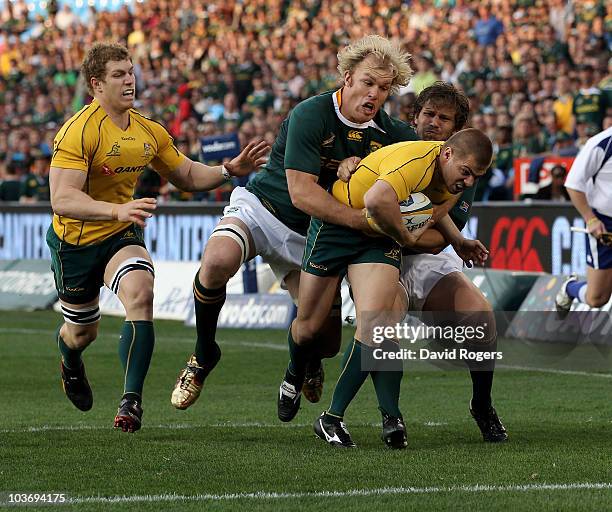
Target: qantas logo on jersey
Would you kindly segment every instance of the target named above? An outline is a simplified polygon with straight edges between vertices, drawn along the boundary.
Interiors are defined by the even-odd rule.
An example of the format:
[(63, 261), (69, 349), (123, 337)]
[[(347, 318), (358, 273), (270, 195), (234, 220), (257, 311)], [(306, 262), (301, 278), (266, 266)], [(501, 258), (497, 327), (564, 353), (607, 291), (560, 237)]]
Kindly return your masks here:
[(362, 141), (363, 137), (363, 132), (358, 130), (350, 130), (348, 133), (348, 140), (355, 141)]
[(115, 174), (124, 173), (138, 173), (143, 171), (146, 167), (146, 165), (142, 165), (144, 166), (123, 167), (119, 167), (115, 169), (114, 170)]
[(108, 165), (104, 164), (102, 167), (102, 174), (106, 176), (114, 176), (118, 174), (125, 173), (139, 173), (143, 171), (146, 167), (146, 165), (141, 166), (125, 167), (118, 167), (112, 170)]
[(118, 143), (119, 142), (115, 142), (112, 147), (110, 151), (105, 155), (113, 157), (116, 156), (120, 156), (120, 147)]

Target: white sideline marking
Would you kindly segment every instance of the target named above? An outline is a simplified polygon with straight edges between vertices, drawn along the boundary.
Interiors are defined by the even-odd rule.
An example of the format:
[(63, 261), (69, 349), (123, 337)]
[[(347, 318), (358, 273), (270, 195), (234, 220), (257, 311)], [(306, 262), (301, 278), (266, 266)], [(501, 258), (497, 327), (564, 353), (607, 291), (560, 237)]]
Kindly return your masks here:
[(550, 369), (535, 367), (521, 366), (509, 365), (505, 365), (497, 364), (495, 368), (509, 369), (513, 370), (526, 371), (548, 373), (567, 375), (582, 376), (591, 377), (608, 378), (612, 378), (612, 373), (599, 373), (579, 371), (569, 370)]
[(266, 492), (219, 494), (206, 494), (186, 495), (174, 494), (115, 496), (108, 497), (98, 496), (70, 499), (66, 504), (95, 503), (167, 502), (183, 501), (188, 502), (202, 501), (241, 500), (269, 500), (311, 498), (336, 498), (393, 495), (452, 493), (505, 492), (558, 491), (585, 490), (607, 490), (612, 489), (612, 483), (592, 483), (587, 482), (583, 483), (508, 485), (466, 485), (442, 487), (389, 487), (366, 489), (355, 489), (344, 491), (288, 492)]

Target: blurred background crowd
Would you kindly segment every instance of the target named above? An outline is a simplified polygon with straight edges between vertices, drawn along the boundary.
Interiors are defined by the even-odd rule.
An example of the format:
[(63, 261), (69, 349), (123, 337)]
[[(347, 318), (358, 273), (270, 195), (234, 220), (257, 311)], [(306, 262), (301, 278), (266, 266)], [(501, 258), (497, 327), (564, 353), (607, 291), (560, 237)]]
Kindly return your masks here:
[[(258, 136), (272, 143), (283, 119), (298, 101), (338, 86), (336, 51), (350, 41), (374, 32), (401, 42), (413, 56), (414, 78), (385, 106), (390, 113), (410, 121), (415, 95), (436, 80), (451, 81), (467, 93), (471, 104), (470, 125), (484, 130), (495, 143), (496, 155), (492, 170), (479, 186), (479, 200), (511, 200), (516, 157), (575, 154), (587, 138), (612, 124), (612, 2), (603, 0), (426, 0), (222, 0), (218, 1), (180, 0), (131, 1), (103, 0), (30, 3), (26, 0), (0, 0), (0, 201), (19, 200), (24, 202), (48, 200), (48, 171), (53, 137), (63, 122), (90, 100), (78, 71), (85, 51), (96, 41), (111, 40), (126, 43), (132, 54), (137, 76), (137, 109), (163, 123), (170, 130), (180, 151), (200, 161), (201, 137), (237, 133), (241, 144)], [(169, 200), (227, 200), (232, 186), (197, 195), (179, 193), (149, 170), (142, 177), (138, 194)]]

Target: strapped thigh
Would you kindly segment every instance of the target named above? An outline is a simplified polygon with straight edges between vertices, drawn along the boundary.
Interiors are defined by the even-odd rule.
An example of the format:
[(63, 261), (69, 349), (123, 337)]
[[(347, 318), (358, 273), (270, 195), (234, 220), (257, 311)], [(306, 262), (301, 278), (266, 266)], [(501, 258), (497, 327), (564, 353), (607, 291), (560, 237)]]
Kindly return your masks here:
[(120, 264), (108, 285), (108, 287), (113, 293), (118, 294), (121, 279), (128, 273), (132, 271), (142, 270), (147, 271), (154, 277), (154, 269), (152, 263), (142, 257), (133, 257), (125, 260)]
[(250, 251), (249, 239), (247, 233), (239, 226), (236, 224), (227, 223), (223, 224), (220, 224), (215, 228), (209, 238), (218, 237), (228, 237), (235, 241), (241, 249), (242, 254), (240, 263), (243, 264), (248, 258)]
[(93, 305), (82, 309), (76, 309), (67, 306), (60, 302), (60, 305), (65, 322), (68, 323), (78, 325), (86, 325), (95, 323), (99, 321), (101, 317), (98, 304)]

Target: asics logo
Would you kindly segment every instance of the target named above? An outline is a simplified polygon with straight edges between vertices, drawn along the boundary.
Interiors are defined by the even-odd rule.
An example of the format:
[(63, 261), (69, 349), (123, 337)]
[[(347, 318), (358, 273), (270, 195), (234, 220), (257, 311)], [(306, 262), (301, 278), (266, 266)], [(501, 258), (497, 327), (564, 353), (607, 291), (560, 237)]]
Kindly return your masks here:
[(333, 436), (328, 435), (328, 434), (324, 428), (321, 420), (319, 420), (319, 423), (322, 431), (328, 443), (336, 442), (341, 443), (341, 441), (336, 432)]

